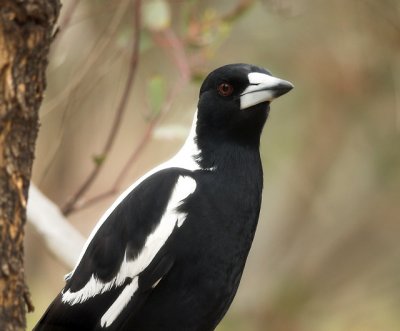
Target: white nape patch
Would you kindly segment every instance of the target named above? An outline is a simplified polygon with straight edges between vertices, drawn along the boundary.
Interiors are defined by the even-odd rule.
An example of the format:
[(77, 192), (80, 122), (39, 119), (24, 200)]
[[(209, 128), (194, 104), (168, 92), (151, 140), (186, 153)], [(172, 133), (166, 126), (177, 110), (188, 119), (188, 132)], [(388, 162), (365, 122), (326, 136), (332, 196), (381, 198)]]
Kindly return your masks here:
[(124, 258), (117, 274), (113, 279), (108, 282), (103, 282), (93, 275), (83, 288), (75, 292), (69, 290), (62, 294), (62, 301), (72, 305), (84, 302), (95, 295), (103, 293), (114, 287), (120, 286), (125, 282), (127, 278), (134, 278), (148, 266), (169, 237), (176, 226), (180, 227), (186, 219), (187, 214), (177, 210), (181, 205), (183, 200), (195, 191), (196, 187), (196, 181), (192, 178), (188, 176), (179, 176), (171, 195), (165, 211), (157, 227), (147, 238), (143, 248), (135, 260), (129, 260), (125, 252)]
[(110, 326), (116, 319), (128, 304), (138, 288), (138, 277), (135, 277), (131, 282), (131, 283), (126, 286), (121, 293), (109, 308), (104, 314), (101, 319), (100, 325), (104, 328)]
[(204, 169), (200, 167), (201, 157), (201, 151), (198, 147), (197, 142), (196, 127), (197, 129), (197, 110), (196, 110), (190, 131), (188, 136), (184, 144), (181, 148), (173, 158), (157, 167), (157, 171), (171, 167), (175, 167), (185, 169), (190, 171), (203, 170), (211, 170), (209, 169)]
[(253, 72), (248, 74), (249, 85), (242, 93), (240, 97), (240, 108), (245, 109), (260, 103), (262, 102), (271, 101), (275, 98), (276, 93), (274, 92), (274, 88), (276, 88), (280, 85), (292, 85), (290, 82), (265, 74), (257, 72)]
[(99, 229), (115, 209), (129, 194), (132, 191), (145, 180), (152, 175), (162, 170), (173, 167), (185, 169), (190, 171), (203, 170), (213, 171), (216, 168), (208, 169), (204, 169), (200, 167), (199, 163), (201, 160), (201, 152), (196, 142), (197, 109), (196, 111), (189, 134), (183, 146), (174, 157), (149, 171), (135, 182), (122, 193), (107, 210), (102, 216), (92, 231), (83, 248), (75, 268), (65, 276), (66, 281), (72, 276), (83, 257), (90, 243)]

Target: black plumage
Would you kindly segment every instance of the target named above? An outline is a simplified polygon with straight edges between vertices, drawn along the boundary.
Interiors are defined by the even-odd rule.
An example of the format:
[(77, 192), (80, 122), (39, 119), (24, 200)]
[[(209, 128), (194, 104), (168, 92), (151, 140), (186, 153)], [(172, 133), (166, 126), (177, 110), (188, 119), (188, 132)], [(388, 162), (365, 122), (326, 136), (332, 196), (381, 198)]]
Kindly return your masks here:
[(201, 87), (198, 106), (191, 132), (185, 144), (175, 157), (151, 171), (128, 189), (104, 215), (90, 237), (75, 269), (67, 276), (65, 287), (55, 299), (36, 326), (34, 331), (101, 330), (159, 331), (164, 330), (213, 331), (228, 309), (236, 293), (257, 225), (261, 202), (263, 178), (259, 147), (261, 133), (269, 112), (269, 104), (275, 98), (289, 91), (293, 86), (288, 82), (276, 78), (263, 68), (245, 64), (232, 64), (216, 69), (206, 78)]

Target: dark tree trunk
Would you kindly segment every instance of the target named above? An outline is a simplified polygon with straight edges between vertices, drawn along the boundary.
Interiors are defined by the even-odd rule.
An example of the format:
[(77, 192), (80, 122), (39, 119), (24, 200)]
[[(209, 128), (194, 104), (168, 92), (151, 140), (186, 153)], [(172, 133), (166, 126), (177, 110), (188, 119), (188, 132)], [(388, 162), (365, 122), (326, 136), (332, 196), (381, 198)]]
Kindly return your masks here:
[(35, 146), (38, 129), (38, 112), (46, 85), (45, 74), (49, 49), (53, 36), (53, 29), (59, 13), (60, 5), (59, 0), (0, 0), (0, 331), (7, 331), (24, 330), (26, 326), (25, 312), (26, 308), (33, 309), (25, 281), (23, 259), (24, 226), (26, 219), (26, 204)]

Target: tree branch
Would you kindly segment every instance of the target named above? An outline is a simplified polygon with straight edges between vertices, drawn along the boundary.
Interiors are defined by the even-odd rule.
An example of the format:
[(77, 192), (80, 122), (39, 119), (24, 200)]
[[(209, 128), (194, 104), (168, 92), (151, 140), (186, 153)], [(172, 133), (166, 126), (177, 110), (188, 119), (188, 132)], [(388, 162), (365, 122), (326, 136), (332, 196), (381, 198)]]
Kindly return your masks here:
[[(134, 0), (134, 43), (130, 63), (127, 81), (119, 104), (117, 108), (116, 115), (111, 130), (104, 147), (100, 155), (102, 158), (107, 156), (115, 140), (115, 138), (120, 126), (129, 96), (131, 92), (139, 58), (140, 25), (140, 16), (141, 0)], [(105, 162), (98, 162), (95, 166), (87, 178), (81, 186), (65, 205), (62, 209), (63, 213), (67, 216), (73, 209), (78, 201), (89, 188), (97, 177), (104, 163)]]
[(66, 9), (58, 28), (59, 32), (58, 31), (57, 37), (53, 43), (53, 49), (57, 46), (58, 42), (61, 38), (61, 36), (66, 30), (67, 26), (68, 26), (73, 15), (79, 3), (79, 0), (70, 0), (69, 6)]
[(28, 221), (44, 239), (44, 240), (49, 251), (65, 266), (69, 269), (74, 268), (79, 256), (85, 241), (85, 239), (69, 222), (63, 215), (57, 205), (50, 200), (31, 182), (29, 193), (29, 198), (27, 208), (27, 213)]
[(38, 121), (39, 111), (46, 85), (46, 71), (50, 45), (53, 40), (54, 27), (56, 23), (61, 5), (58, 0), (39, 0), (23, 1), (1, 0), (0, 5), (0, 329), (9, 331), (26, 330), (26, 308), (31, 311), (33, 307), (25, 280), (24, 258), (24, 244), (26, 216), (26, 204), (36, 141), (39, 125)]

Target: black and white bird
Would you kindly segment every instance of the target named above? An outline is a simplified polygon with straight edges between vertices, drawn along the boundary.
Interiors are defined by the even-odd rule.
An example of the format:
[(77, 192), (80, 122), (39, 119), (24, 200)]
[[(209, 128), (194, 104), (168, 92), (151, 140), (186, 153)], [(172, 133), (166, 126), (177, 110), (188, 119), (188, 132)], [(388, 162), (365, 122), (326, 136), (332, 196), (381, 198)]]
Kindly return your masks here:
[(34, 331), (111, 330), (150, 331), (213, 331), (227, 311), (236, 293), (255, 232), (260, 211), (263, 177), (259, 148), (261, 133), (269, 112), (270, 102), (294, 88), (290, 82), (273, 77), (266, 69), (246, 64), (230, 64), (219, 68), (209, 74), (201, 86), (197, 109), (189, 136), (181, 149), (173, 158), (150, 171), (128, 188), (105, 213), (91, 234), (74, 270), (66, 276), (66, 284), (35, 327)]

